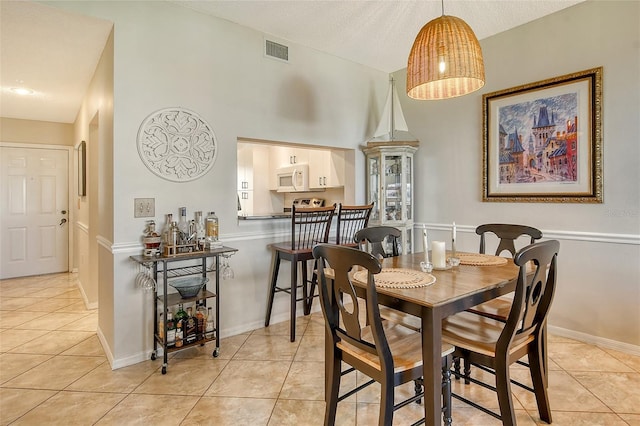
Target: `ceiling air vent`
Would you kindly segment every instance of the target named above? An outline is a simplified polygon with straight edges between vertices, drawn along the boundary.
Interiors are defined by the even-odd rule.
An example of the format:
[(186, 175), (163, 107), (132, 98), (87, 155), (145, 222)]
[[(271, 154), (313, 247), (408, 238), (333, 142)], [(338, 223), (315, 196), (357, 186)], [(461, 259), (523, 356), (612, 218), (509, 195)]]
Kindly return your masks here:
[(289, 62), (289, 54), (288, 50), (289, 50), (288, 46), (277, 43), (270, 40), (265, 39), (265, 55), (268, 57), (280, 60), (285, 62)]

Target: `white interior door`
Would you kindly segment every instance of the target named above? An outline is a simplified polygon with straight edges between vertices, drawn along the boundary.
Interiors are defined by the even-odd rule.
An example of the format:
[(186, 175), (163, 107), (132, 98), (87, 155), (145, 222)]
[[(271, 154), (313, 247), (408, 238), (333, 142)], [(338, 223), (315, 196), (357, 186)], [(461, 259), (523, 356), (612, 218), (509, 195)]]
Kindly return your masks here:
[(0, 278), (4, 279), (8, 278), (49, 273), (68, 271), (69, 224), (68, 190), (68, 150), (33, 147), (12, 147), (0, 146)]

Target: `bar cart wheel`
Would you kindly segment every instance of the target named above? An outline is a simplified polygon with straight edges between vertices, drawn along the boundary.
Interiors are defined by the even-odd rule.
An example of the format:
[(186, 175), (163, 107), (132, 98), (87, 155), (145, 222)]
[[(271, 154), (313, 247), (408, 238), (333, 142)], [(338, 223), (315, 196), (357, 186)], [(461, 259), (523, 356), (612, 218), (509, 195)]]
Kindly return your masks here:
[(154, 350), (151, 354), (150, 360), (151, 359), (153, 361), (155, 361), (157, 357), (156, 354), (156, 353)]
[(167, 369), (166, 365), (163, 365), (162, 369), (161, 371), (163, 375), (165, 375), (167, 371)]
[(217, 349), (214, 349), (213, 353), (213, 357), (218, 357), (220, 353), (220, 349), (219, 348), (215, 348)]

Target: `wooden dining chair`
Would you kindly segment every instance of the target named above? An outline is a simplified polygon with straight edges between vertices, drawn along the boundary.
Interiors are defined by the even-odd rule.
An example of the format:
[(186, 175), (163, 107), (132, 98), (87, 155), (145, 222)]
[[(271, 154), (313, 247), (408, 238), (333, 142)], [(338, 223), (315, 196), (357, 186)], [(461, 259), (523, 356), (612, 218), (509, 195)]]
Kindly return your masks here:
[(399, 240), (401, 236), (401, 231), (395, 227), (387, 226), (375, 226), (371, 227), (367, 227), (356, 232), (354, 236), (354, 241), (363, 249), (368, 245), (369, 249), (367, 251), (376, 257), (386, 258), (400, 255), (399, 254)]
[[(401, 231), (395, 227), (387, 226), (375, 226), (365, 228), (357, 232), (354, 237), (354, 241), (358, 243), (359, 247), (377, 257), (385, 258), (399, 256), (399, 251), (398, 242), (401, 235)], [(416, 331), (420, 331), (421, 323), (420, 319), (416, 317), (385, 306), (381, 306), (380, 310), (382, 318), (402, 325)]]
[(338, 206), (336, 240), (336, 244), (343, 245), (355, 246), (354, 238), (356, 233), (360, 230), (367, 227), (370, 215), (374, 204), (349, 206), (343, 205), (341, 202)]
[[(312, 249), (314, 257), (319, 260), (319, 292), (327, 333), (325, 360), (325, 426), (334, 425), (338, 402), (352, 395), (373, 382), (378, 382), (381, 387), (381, 398), (379, 416), (379, 425), (391, 425), (395, 410), (422, 398), (423, 394), (421, 386), (413, 397), (394, 405), (395, 387), (413, 380), (420, 380), (422, 373), (422, 341), (420, 333), (381, 319), (375, 285), (375, 275), (381, 271), (381, 265), (377, 258), (356, 248), (327, 244), (319, 244)], [(442, 379), (443, 385), (443, 417), (446, 424), (451, 424), (450, 367), (450, 355), (454, 347), (443, 345), (442, 355), (443, 359)], [(342, 361), (352, 367), (347, 373), (354, 369), (368, 375), (371, 380), (346, 393), (339, 395), (342, 372)], [(368, 270), (367, 283), (364, 293), (366, 319), (362, 318), (356, 292), (350, 273), (356, 266)], [(325, 267), (332, 269), (332, 278), (327, 278)]]
[[(494, 234), (499, 240), (495, 255), (499, 257), (506, 249), (513, 257), (516, 253), (515, 241), (522, 236), (528, 236), (531, 244), (542, 238), (542, 232), (536, 228), (524, 225), (508, 224), (484, 224), (476, 227), (476, 232), (480, 237), (480, 245), (479, 252), (485, 255), (486, 247), (486, 243), (485, 239), (487, 234)], [(500, 320), (505, 322), (511, 308), (512, 295), (506, 295), (472, 307), (468, 311), (481, 315)]]
[(490, 368), (495, 374), (495, 387), (489, 386), (471, 377), (466, 367), (464, 373), (465, 382), (479, 383), (496, 391), (500, 410), (498, 414), (460, 396), (455, 397), (489, 414), (502, 420), (504, 425), (516, 425), (516, 419), (512, 399), (509, 366), (524, 356), (528, 356), (530, 373), (540, 418), (549, 424), (552, 420), (547, 391), (547, 378), (545, 374), (545, 354), (542, 349), (546, 322), (549, 310), (553, 300), (556, 284), (559, 243), (556, 239), (532, 244), (517, 252), (513, 260), (520, 268), (510, 312), (505, 322), (485, 317), (466, 311), (448, 317), (443, 320), (442, 331), (442, 340), (455, 346), (454, 357), (461, 357), (469, 361), (471, 365)]
[[(302, 301), (305, 316), (310, 313), (313, 294), (309, 290), (312, 281), (308, 278), (307, 262), (313, 259), (312, 249), (315, 244), (328, 242), (329, 233), (336, 206), (334, 205), (328, 207), (308, 208), (298, 208), (294, 205), (292, 209), (291, 228), (291, 240), (287, 242), (270, 244), (269, 247), (273, 252), (265, 323), (265, 327), (269, 326), (275, 293), (285, 292), (290, 294), (290, 340), (295, 342), (296, 307), (298, 302)], [(291, 267), (290, 282), (288, 287), (281, 287), (277, 285), (279, 269), (281, 260), (291, 261)], [(297, 292), (298, 288), (302, 288), (302, 297), (298, 299)], [(298, 279), (298, 266), (301, 266), (301, 275)]]

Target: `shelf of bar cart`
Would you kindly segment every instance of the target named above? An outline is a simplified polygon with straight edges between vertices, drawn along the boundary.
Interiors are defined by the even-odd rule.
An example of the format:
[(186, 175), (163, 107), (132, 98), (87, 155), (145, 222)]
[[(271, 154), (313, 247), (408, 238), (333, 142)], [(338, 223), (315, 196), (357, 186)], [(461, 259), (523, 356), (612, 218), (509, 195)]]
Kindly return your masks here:
[[(168, 365), (168, 354), (211, 342), (215, 342), (215, 348), (211, 356), (217, 357), (220, 352), (220, 300), (219, 296), (220, 274), (220, 256), (231, 256), (238, 250), (234, 248), (224, 246), (208, 250), (194, 251), (149, 257), (141, 255), (129, 257), (143, 267), (158, 285), (153, 286), (154, 296), (154, 348), (150, 357), (154, 361), (157, 357), (159, 348), (161, 348), (163, 357), (162, 374), (166, 374)], [(210, 332), (197, 334), (195, 342), (185, 343), (179, 347), (169, 347), (164, 335), (160, 335), (158, 327), (158, 306), (162, 305), (164, 314), (169, 307), (192, 302), (203, 301), (205, 307), (208, 299), (215, 299), (215, 311), (214, 330)], [(201, 275), (203, 279), (208, 278), (211, 273), (215, 277), (212, 281), (210, 278), (196, 296), (184, 298), (178, 293), (169, 292), (170, 279), (194, 275)], [(167, 330), (166, 316), (164, 316), (164, 330)], [(211, 265), (207, 265), (207, 258), (213, 260)], [(181, 263), (171, 267), (175, 262)], [(159, 276), (163, 276), (161, 280), (157, 280)], [(211, 284), (215, 288), (210, 288)]]

